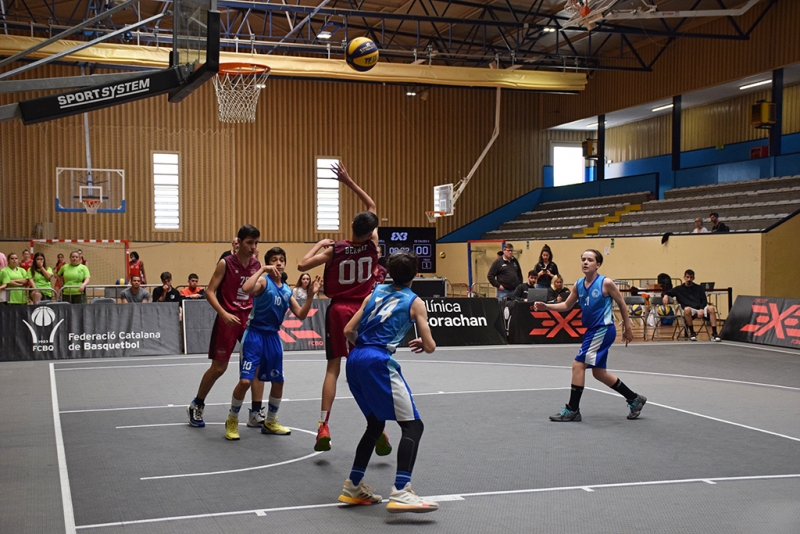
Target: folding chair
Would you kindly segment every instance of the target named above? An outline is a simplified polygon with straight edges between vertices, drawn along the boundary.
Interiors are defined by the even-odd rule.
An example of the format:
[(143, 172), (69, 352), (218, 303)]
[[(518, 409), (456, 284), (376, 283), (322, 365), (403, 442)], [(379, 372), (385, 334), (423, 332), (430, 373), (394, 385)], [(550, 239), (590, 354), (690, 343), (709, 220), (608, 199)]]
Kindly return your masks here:
[[(668, 297), (668, 304), (664, 306), (662, 297), (651, 297), (648, 318), (648, 323), (653, 329), (651, 336), (651, 340), (655, 340), (657, 335), (660, 340), (660, 327), (669, 326), (678, 325), (681, 321), (681, 317), (676, 308), (673, 297)], [(675, 328), (672, 337), (674, 339)]]
[(643, 296), (625, 296), (623, 298), (627, 308), (628, 314), (631, 320), (632, 324), (637, 321), (641, 323), (643, 330), (643, 339), (646, 340), (646, 302)]
[[(675, 339), (676, 332), (678, 335), (677, 339), (690, 339), (689, 326), (694, 330), (696, 334), (702, 333), (704, 331), (710, 341), (712, 339), (710, 330), (709, 329), (709, 320), (707, 316), (705, 316), (701, 319), (697, 317), (692, 318), (691, 325), (686, 323), (683, 307), (676, 303), (676, 315), (680, 314), (680, 322), (682, 326), (679, 332), (676, 320), (676, 329), (673, 333), (673, 339)], [(697, 320), (701, 320), (700, 329), (696, 328)]]
[(90, 304), (116, 304), (116, 300), (113, 298), (99, 297), (97, 298), (93, 298), (90, 302)]

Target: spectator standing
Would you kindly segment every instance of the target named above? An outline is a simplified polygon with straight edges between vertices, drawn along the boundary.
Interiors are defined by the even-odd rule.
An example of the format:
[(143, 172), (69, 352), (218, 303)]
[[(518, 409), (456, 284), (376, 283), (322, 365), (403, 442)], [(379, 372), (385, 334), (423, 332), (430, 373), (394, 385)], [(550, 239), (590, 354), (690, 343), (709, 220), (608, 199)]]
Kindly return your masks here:
[(537, 272), (537, 288), (550, 289), (553, 277), (558, 275), (559, 273), (557, 265), (553, 261), (553, 255), (549, 246), (545, 244), (540, 253), (539, 260), (534, 268)]
[(519, 284), (514, 291), (513, 298), (516, 301), (523, 301), (527, 300), (528, 289), (532, 289), (537, 287), (537, 271), (534, 269), (528, 272), (528, 277), (526, 283)]
[(188, 287), (184, 288), (180, 291), (181, 298), (198, 299), (205, 299), (205, 289), (198, 287), (199, 278), (197, 274), (191, 273), (188, 278)]
[(502, 251), (502, 255), (493, 262), (488, 272), (487, 277), (490, 284), (497, 289), (497, 298), (500, 302), (505, 298), (511, 296), (513, 291), (522, 283), (522, 272), (519, 264), (513, 253), (514, 249), (513, 244), (506, 242)]
[(81, 252), (76, 250), (70, 253), (70, 262), (62, 267), (57, 274), (62, 278), (63, 285), (62, 300), (74, 304), (86, 304), (85, 290), (90, 281), (90, 273), (87, 266), (81, 263)]
[(151, 297), (148, 291), (141, 287), (142, 280), (139, 275), (132, 275), (130, 281), (131, 287), (125, 289), (120, 295), (120, 299), (122, 303), (148, 303), (151, 301)]
[(53, 284), (57, 278), (53, 273), (52, 268), (46, 266), (46, 260), (43, 253), (38, 252), (34, 254), (32, 266), (27, 271), (26, 276), (37, 290), (32, 292), (31, 297), (33, 304), (37, 304), (41, 300), (52, 300), (52, 290)]
[(53, 267), (53, 272), (55, 277), (53, 286), (56, 290), (60, 290), (63, 285), (63, 282), (59, 274), (60, 269), (66, 264), (63, 253), (59, 253), (57, 256), (57, 262), (54, 268)]
[(547, 301), (549, 303), (558, 303), (566, 301), (566, 300), (570, 293), (569, 289), (564, 287), (563, 279), (560, 275), (556, 275), (553, 281), (553, 287), (548, 290)]
[(695, 227), (692, 232), (693, 233), (709, 233), (708, 229), (704, 227), (703, 219), (699, 217), (694, 220)]
[(78, 251), (80, 259), (80, 263), (83, 265), (87, 265), (87, 261), (86, 260), (84, 257), (81, 249), (78, 249)]
[(21, 288), (27, 286), (26, 272), (20, 266), (18, 254), (12, 252), (8, 256), (8, 266), (0, 270), (0, 290), (8, 289), (8, 304), (27, 304), (28, 300), (26, 292), (15, 288)]
[(22, 260), (20, 263), (21, 268), (26, 271), (30, 269), (33, 264), (33, 260), (31, 254), (29, 250), (25, 249), (22, 254)]
[(292, 291), (292, 296), (297, 300), (306, 300), (308, 297), (308, 292), (311, 280), (310, 275), (306, 273), (303, 273), (298, 280), (295, 286)]
[[(0, 286), (0, 305), (3, 305), (7, 303), (8, 297), (7, 291), (3, 287), (5, 286)], [(0, 251), (0, 271), (5, 268), (6, 268), (8, 264), (6, 255)]]
[(131, 280), (133, 276), (140, 276), (140, 283), (146, 284), (146, 276), (144, 266), (136, 251), (131, 251), (129, 257), (129, 277)]
[(661, 302), (666, 306), (668, 303), (668, 297), (675, 297), (678, 302), (683, 309), (685, 320), (689, 335), (691, 341), (697, 341), (697, 337), (693, 326), (693, 318), (698, 317), (704, 320), (707, 316), (712, 327), (711, 339), (718, 342), (722, 339), (718, 336), (717, 330), (716, 311), (714, 306), (708, 304), (706, 293), (703, 287), (694, 283), (695, 274), (692, 269), (686, 269), (684, 276), (684, 283), (665, 292)]
[(180, 294), (172, 285), (172, 276), (170, 272), (162, 272), (160, 278), (161, 278), (162, 286), (154, 289), (152, 296), (154, 302), (174, 302), (179, 303), (181, 298)]
[(730, 229), (724, 222), (719, 221), (719, 217), (717, 212), (710, 213), (710, 220), (713, 225), (710, 233), (729, 233)]

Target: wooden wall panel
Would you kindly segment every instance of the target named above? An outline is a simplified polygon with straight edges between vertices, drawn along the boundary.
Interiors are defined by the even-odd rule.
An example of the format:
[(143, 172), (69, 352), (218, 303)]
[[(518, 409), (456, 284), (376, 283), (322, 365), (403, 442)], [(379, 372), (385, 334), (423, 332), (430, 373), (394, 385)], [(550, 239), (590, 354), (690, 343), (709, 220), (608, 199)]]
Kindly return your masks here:
[(768, 138), (769, 130), (755, 128), (751, 126), (751, 107), (757, 100), (770, 100), (770, 93), (768, 89), (730, 99), (682, 111), (681, 150), (687, 151), (759, 139)]
[(607, 129), (606, 134), (606, 157), (613, 162), (620, 162), (652, 157), (671, 153), (671, 135), (672, 130), (671, 115), (667, 114)]
[(782, 134), (800, 133), (800, 84), (784, 88), (783, 108), (782, 119), (783, 123)]

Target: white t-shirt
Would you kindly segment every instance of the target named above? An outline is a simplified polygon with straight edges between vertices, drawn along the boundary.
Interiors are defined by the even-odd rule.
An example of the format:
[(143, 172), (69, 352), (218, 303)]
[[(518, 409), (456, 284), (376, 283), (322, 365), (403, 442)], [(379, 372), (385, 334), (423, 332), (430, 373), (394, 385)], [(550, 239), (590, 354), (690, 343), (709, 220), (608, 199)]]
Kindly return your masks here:
[(704, 227), (700, 228), (701, 229), (696, 228), (691, 232), (693, 233), (709, 233), (709, 230), (706, 228)]

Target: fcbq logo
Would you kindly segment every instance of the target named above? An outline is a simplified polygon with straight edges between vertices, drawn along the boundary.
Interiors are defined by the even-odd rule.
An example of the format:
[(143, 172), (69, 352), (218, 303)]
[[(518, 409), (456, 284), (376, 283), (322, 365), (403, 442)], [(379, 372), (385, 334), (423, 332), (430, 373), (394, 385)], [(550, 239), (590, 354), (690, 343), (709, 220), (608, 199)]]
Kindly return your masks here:
[(33, 343), (32, 350), (35, 352), (50, 352), (54, 351), (54, 342), (58, 329), (65, 319), (62, 319), (53, 327), (49, 335), (49, 338), (39, 339), (37, 332), (33, 325), (40, 327), (50, 327), (55, 320), (55, 314), (53, 310), (46, 306), (40, 306), (33, 309), (31, 316), (32, 325), (27, 321), (23, 320), (23, 322), (28, 328), (31, 334)]
[(778, 304), (767, 299), (755, 299), (751, 308), (753, 316), (750, 323), (742, 327), (739, 331), (750, 333), (757, 338), (769, 334), (773, 335), (778, 339), (791, 338), (792, 345), (800, 345), (800, 304), (789, 305), (783, 312), (779, 309)]

